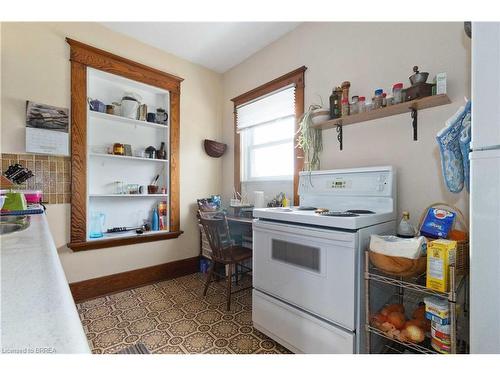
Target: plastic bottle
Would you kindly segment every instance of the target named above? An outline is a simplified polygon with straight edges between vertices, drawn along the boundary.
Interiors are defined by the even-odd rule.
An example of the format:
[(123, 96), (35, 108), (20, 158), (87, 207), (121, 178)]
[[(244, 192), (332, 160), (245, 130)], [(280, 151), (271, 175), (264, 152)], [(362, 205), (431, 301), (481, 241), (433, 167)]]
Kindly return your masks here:
[(411, 238), (415, 237), (416, 230), (415, 229), (411, 224), (409, 221), (410, 216), (408, 211), (404, 211), (402, 214), (402, 218), (398, 226), (397, 231), (397, 235), (398, 237), (407, 238)]

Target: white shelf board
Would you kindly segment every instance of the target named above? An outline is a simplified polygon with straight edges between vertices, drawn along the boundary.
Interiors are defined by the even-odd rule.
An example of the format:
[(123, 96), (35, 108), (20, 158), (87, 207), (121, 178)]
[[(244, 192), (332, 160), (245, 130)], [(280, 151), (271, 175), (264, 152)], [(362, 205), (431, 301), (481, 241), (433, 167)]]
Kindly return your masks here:
[(137, 198), (162, 197), (168, 197), (168, 194), (89, 194), (89, 197), (93, 198), (98, 197), (110, 197), (129, 198)]
[(141, 234), (136, 234), (133, 230), (125, 232), (109, 233), (103, 233), (103, 237), (97, 238), (88, 238), (88, 241), (97, 241), (110, 239), (121, 238), (137, 237), (144, 236), (154, 236), (163, 233), (167, 233), (170, 231), (163, 229), (165, 230), (143, 232), (145, 233)]
[(112, 158), (128, 160), (136, 160), (148, 162), (153, 162), (168, 163), (168, 159), (156, 159), (139, 157), (129, 156), (115, 155), (111, 154), (97, 153), (91, 153), (93, 152), (89, 153), (89, 156), (93, 157)]
[(135, 125), (152, 128), (159, 129), (168, 129), (168, 125), (159, 124), (140, 120), (132, 119), (126, 117), (99, 112), (88, 109), (88, 114), (89, 118), (99, 119), (104, 120), (108, 120), (125, 124), (131, 125)]

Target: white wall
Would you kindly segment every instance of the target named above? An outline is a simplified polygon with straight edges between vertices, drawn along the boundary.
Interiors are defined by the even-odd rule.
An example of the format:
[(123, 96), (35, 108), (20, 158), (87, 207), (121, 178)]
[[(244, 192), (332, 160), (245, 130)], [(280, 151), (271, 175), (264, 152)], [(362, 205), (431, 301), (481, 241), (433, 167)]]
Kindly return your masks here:
[(436, 201), (444, 201), (455, 205), (467, 211), (468, 197), (467, 193), (453, 194), (446, 191), (441, 174), (439, 155), (435, 135), (463, 102), (463, 98), (470, 95), (470, 41), (463, 32), (463, 23), (305, 23), (224, 74), (223, 79), (224, 98), (223, 105), (223, 140), (230, 146), (223, 160), (223, 198), (229, 199), (233, 182), (233, 108), (230, 99), (303, 65), (307, 66), (305, 77), (305, 108), (322, 98), (326, 106), (333, 87), (345, 80), (351, 81), (351, 95), (372, 96), (375, 88), (381, 87), (388, 91), (394, 82), (403, 82), (406, 86), (414, 64), (431, 73), (431, 80), (437, 72), (448, 72), (448, 92), (453, 104), (419, 112), (419, 141), (413, 142), (410, 114), (405, 114), (350, 126), (344, 129), (344, 150), (339, 152), (335, 129), (323, 131), (324, 149), (321, 159), (321, 169), (384, 165), (396, 165), (399, 175), (399, 211), (409, 210), (413, 220), (417, 220), (424, 207)]
[(2, 77), (1, 153), (25, 153), (24, 133), (25, 101), (31, 100), (52, 105), (70, 107), (70, 73), (69, 48), (64, 38), (69, 37), (181, 77), (185, 79), (181, 85), (180, 178), (180, 217), (181, 228), (185, 233), (177, 239), (143, 244), (74, 253), (65, 246), (69, 239), (70, 206), (66, 204), (48, 206), (49, 223), (68, 281), (73, 282), (196, 256), (199, 252), (198, 233), (194, 214), (196, 198), (217, 194), (221, 188), (221, 161), (207, 156), (203, 151), (202, 142), (204, 138), (221, 139), (221, 98), (222, 92), (221, 75), (195, 64), (186, 61), (112, 31), (96, 23), (1, 23), (1, 73)]

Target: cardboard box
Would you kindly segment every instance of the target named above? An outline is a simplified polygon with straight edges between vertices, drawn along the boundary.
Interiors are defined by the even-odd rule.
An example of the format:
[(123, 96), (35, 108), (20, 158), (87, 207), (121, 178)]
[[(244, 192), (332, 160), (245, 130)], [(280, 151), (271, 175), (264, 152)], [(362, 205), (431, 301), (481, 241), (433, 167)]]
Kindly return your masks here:
[(441, 292), (449, 292), (449, 266), (455, 264), (457, 243), (454, 241), (442, 239), (438, 239), (428, 243), (427, 252), (427, 268), (426, 287)]

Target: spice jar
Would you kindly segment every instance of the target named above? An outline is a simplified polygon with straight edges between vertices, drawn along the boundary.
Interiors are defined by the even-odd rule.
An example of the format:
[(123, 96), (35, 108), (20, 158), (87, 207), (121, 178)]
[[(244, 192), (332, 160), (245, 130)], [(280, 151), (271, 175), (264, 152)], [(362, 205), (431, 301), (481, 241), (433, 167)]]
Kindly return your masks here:
[(332, 90), (332, 93), (330, 97), (330, 116), (332, 119), (339, 118), (341, 115), (341, 102), (342, 90), (340, 87), (336, 87), (336, 88)]
[(346, 97), (345, 99), (342, 99), (341, 104), (342, 104), (342, 108), (341, 113), (342, 117), (347, 116), (348, 116), (350, 112), (349, 109), (349, 101)]
[(366, 98), (364, 96), (360, 96), (359, 98), (358, 105), (358, 111), (359, 113), (363, 113), (366, 112), (366, 107), (365, 102)]
[(387, 94), (385, 93), (386, 92), (382, 93), (382, 107), (386, 107), (387, 105), (387, 98), (386, 100)]
[(382, 107), (382, 99), (383, 89), (376, 89), (374, 93), (374, 97), (372, 99), (372, 109), (377, 109)]
[(115, 143), (113, 146), (113, 154), (116, 155), (124, 155), (125, 153), (124, 149), (124, 145), (120, 143)]
[(359, 113), (359, 95), (358, 97), (357, 95), (352, 97), (352, 101), (350, 107), (350, 115)]
[(395, 85), (394, 83), (392, 90), (393, 98), (393, 104), (397, 104), (402, 102), (402, 93), (403, 83), (396, 83)]
[(348, 102), (349, 100), (349, 91), (350, 85), (351, 85), (349, 81), (345, 81), (341, 84), (342, 94), (342, 98), (340, 99), (347, 99)]

